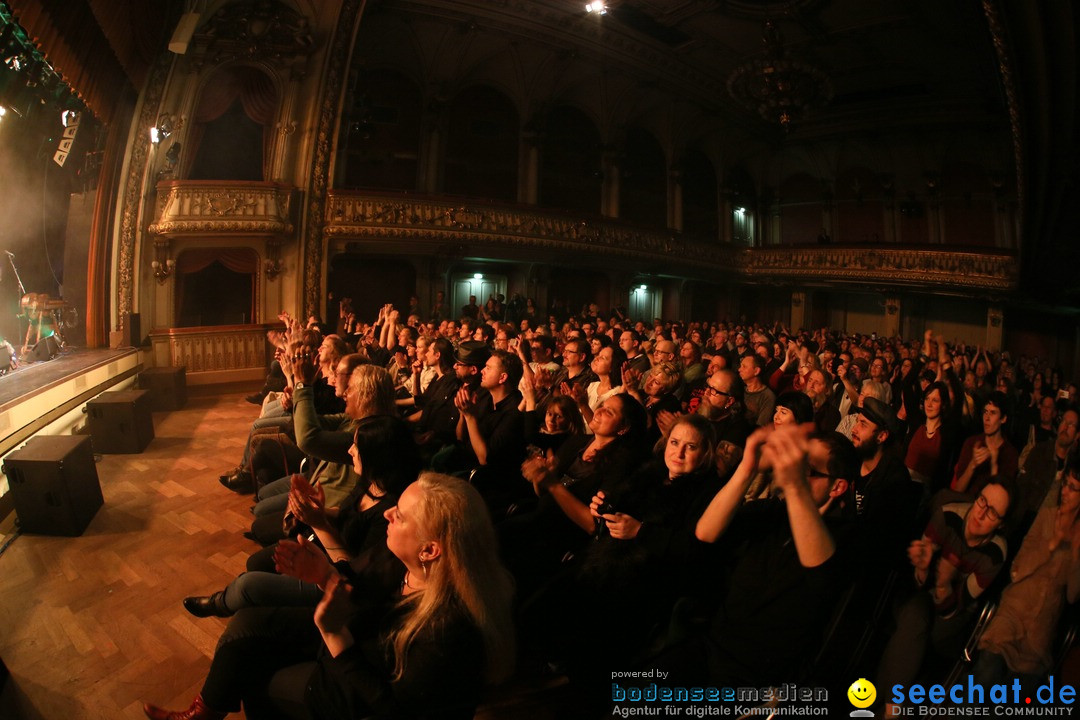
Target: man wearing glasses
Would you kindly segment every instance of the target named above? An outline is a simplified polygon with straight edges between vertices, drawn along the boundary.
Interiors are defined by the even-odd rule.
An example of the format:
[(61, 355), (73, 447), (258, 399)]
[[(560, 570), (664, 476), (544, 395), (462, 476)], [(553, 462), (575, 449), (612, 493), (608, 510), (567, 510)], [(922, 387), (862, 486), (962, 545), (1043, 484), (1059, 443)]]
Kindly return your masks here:
[(709, 420), (713, 427), (717, 442), (727, 441), (742, 448), (751, 430), (742, 412), (742, 400), (743, 385), (738, 375), (729, 369), (721, 369), (714, 372), (707, 380), (697, 412)]
[(581, 384), (585, 387), (598, 379), (589, 367), (590, 360), (589, 345), (585, 340), (575, 339), (566, 343), (562, 353), (563, 367), (556, 375), (553, 382), (553, 389), (558, 392), (563, 383), (572, 384)]

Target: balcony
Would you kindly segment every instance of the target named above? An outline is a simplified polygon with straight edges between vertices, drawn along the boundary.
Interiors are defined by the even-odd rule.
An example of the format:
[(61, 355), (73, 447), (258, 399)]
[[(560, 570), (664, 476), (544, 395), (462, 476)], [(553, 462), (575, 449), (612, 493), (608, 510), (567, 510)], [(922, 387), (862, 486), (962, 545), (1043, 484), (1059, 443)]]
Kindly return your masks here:
[(515, 255), (525, 252), (538, 261), (565, 262), (567, 257), (628, 261), (651, 272), (677, 274), (716, 281), (729, 280), (757, 283), (775, 282), (842, 286), (909, 287), (970, 293), (1004, 293), (1017, 289), (1018, 275), (1015, 253), (995, 248), (965, 248), (924, 245), (825, 246), (817, 245), (750, 248), (732, 246), (598, 218), (583, 218), (530, 207), (441, 197), (330, 191), (324, 233), (330, 240), (365, 242), (390, 241), (398, 252), (407, 252), (410, 241), (416, 254), (442, 247), (468, 248), (472, 255), (482, 246), (489, 253)]
[(165, 238), (207, 236), (261, 236), (283, 240), (292, 236), (294, 229), (291, 218), (292, 190), (290, 186), (269, 182), (246, 182), (170, 180), (157, 183), (157, 207), (154, 221), (148, 228), (150, 233)]

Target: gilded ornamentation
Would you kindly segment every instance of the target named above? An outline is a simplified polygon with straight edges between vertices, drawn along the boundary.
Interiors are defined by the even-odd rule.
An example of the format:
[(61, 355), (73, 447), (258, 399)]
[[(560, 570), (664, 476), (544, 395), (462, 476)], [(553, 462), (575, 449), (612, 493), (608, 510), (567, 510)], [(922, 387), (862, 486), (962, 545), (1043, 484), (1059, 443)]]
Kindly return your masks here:
[(1007, 100), (1013, 141), (1017, 188), (1017, 224), (1022, 227), (1025, 190), (1026, 186), (1024, 170), (1025, 166), (1022, 121), (1011, 52), (1007, 38), (1007, 33), (1001, 22), (999, 2), (995, 0), (983, 0), (983, 10), (987, 19), (994, 47), (998, 57), (1000, 73)]
[(328, 203), (325, 235), (360, 245), (356, 238), (396, 238), (453, 247), (486, 244), (529, 247), (577, 253), (584, 252), (633, 258), (647, 264), (659, 260), (685, 264), (687, 273), (704, 271), (724, 276), (737, 275), (757, 279), (819, 279), (824, 281), (919, 286), (946, 286), (969, 290), (1009, 291), (1017, 286), (1016, 262), (1012, 254), (997, 252), (982, 253), (897, 247), (847, 248), (817, 246), (751, 249), (738, 248), (602, 221), (585, 221), (554, 213), (478, 203), (463, 207), (431, 199), (398, 199), (332, 191)]
[[(127, 176), (124, 183), (121, 211), (121, 227), (118, 241), (117, 274), (118, 313), (121, 319), (133, 309), (135, 247), (139, 232), (138, 224), (142, 205), (143, 184), (148, 158), (148, 144), (144, 142), (133, 142), (131, 149)], [(156, 123), (163, 90), (169, 67), (169, 60), (163, 56), (153, 67), (148, 81), (141, 110), (135, 122), (138, 129), (137, 137), (147, 137), (149, 130)]]
[(265, 182), (222, 182), (211, 185), (201, 182), (169, 181), (158, 184), (157, 220), (147, 228), (152, 234), (168, 236), (203, 234), (227, 235), (231, 234), (264, 235), (284, 238), (292, 236), (294, 229), (289, 220), (291, 187)]
[(329, 58), (318, 119), (310, 185), (308, 189), (307, 220), (303, 251), (304, 263), (304, 313), (308, 315), (319, 312), (322, 281), (323, 236), (324, 222), (327, 216), (327, 193), (330, 166), (333, 150), (331, 139), (336, 119), (340, 113), (347, 66), (352, 39), (362, 2), (358, 0), (344, 0), (329, 53)]
[(219, 9), (193, 36), (194, 51), (192, 55), (216, 64), (241, 59), (272, 59), (285, 64), (293, 60), (294, 72), (302, 68), (314, 45), (314, 41), (308, 20), (305, 16), (283, 3), (264, 0), (250, 0), (246, 2), (233, 2)]

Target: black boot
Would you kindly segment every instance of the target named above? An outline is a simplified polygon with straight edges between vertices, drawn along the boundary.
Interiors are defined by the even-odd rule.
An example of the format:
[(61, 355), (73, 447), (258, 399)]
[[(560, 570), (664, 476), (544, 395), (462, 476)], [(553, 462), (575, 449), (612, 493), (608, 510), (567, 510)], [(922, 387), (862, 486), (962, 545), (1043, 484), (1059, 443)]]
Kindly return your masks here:
[(183, 600), (183, 604), (186, 610), (195, 617), (203, 618), (208, 617), (229, 617), (235, 614), (226, 607), (224, 600), (224, 592), (217, 592), (210, 596), (196, 596), (188, 597)]
[(222, 485), (230, 490), (243, 494), (251, 493), (255, 491), (254, 480), (250, 472), (242, 470), (237, 470), (233, 474), (220, 476), (220, 481)]

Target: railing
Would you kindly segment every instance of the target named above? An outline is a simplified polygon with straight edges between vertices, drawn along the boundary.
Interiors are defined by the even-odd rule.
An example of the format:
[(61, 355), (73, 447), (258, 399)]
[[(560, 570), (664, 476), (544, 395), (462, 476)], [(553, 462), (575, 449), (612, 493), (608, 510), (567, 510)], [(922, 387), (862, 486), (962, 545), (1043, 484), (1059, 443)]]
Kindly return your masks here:
[(267, 235), (285, 238), (293, 233), (290, 211), (292, 187), (270, 182), (248, 182), (170, 180), (158, 182), (156, 219), (148, 228), (151, 234), (167, 237), (182, 235), (217, 235), (226, 234)]
[(535, 208), (450, 198), (330, 191), (324, 233), (330, 239), (390, 238), (454, 244), (479, 244), (536, 249), (538, 260), (565, 252), (627, 257), (641, 261), (644, 267), (663, 259), (666, 268), (680, 268), (689, 275), (757, 281), (826, 282), (830, 284), (866, 284), (940, 288), (944, 286), (961, 291), (1008, 291), (1016, 288), (1018, 280), (1015, 253), (995, 248), (959, 248), (948, 246), (818, 246), (792, 246), (751, 249), (720, 244), (667, 231), (643, 229), (616, 221), (593, 218), (585, 219)]
[(195, 385), (258, 380), (265, 376), (268, 359), (268, 346), (265, 331), (277, 326), (270, 324), (239, 325), (174, 328), (152, 331), (150, 335), (156, 366), (186, 367), (186, 383)]

